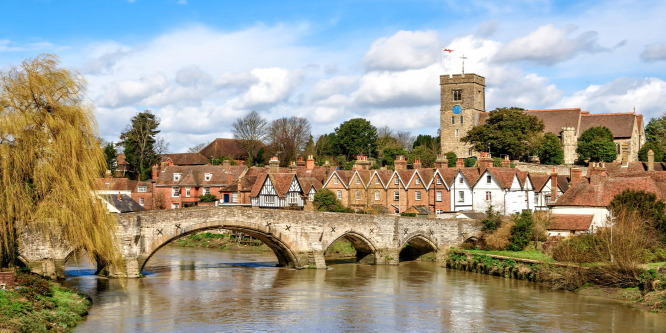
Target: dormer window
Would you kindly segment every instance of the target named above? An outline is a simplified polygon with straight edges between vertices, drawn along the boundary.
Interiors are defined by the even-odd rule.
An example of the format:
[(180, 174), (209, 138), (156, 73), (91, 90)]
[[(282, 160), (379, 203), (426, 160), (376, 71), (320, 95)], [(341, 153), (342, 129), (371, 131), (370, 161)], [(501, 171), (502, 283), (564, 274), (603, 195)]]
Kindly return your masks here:
[(176, 182), (180, 180), (181, 178), (181, 173), (174, 173), (173, 176), (173, 181)]
[(205, 181), (210, 181), (212, 178), (212, 173), (205, 173), (204, 178)]

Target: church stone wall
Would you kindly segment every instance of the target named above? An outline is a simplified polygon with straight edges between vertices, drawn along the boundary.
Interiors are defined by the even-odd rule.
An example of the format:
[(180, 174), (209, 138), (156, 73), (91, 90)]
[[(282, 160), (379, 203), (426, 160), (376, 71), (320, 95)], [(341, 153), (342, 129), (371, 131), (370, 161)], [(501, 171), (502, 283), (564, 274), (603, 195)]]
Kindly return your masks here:
[[(479, 75), (473, 74), (457, 74), (452, 76), (446, 75), (440, 76), (441, 98), (440, 120), (441, 138), (441, 153), (455, 152), (458, 157), (465, 157), (470, 156), (470, 150), (471, 146), (460, 142), (460, 139), (466, 135), (472, 127), (477, 126), (479, 119), (479, 113), (485, 111), (485, 78)], [(463, 111), (458, 114), (454, 114), (452, 110), (455, 105), (459, 105)], [(455, 100), (454, 95), (454, 91), (460, 91), (461, 95), (461, 100)]]

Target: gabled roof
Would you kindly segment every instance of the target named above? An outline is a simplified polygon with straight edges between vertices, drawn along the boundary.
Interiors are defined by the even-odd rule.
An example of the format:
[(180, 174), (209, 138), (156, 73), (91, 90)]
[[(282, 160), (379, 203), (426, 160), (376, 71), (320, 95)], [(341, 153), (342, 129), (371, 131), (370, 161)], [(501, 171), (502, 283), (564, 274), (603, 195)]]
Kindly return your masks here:
[(203, 155), (199, 153), (178, 153), (176, 154), (165, 154), (161, 156), (161, 162), (165, 162), (169, 160), (175, 165), (179, 165), (183, 166), (188, 165), (204, 165), (209, 164), (209, 160)]
[(308, 170), (304, 168), (298, 168), (297, 170), (297, 174), (299, 178), (307, 177), (311, 177), (315, 178), (322, 183), (324, 183), (328, 178), (331, 172), (327, 173), (326, 171), (326, 167), (319, 166), (315, 166), (312, 170)]
[(110, 194), (108, 195), (102, 195), (105, 201), (106, 201), (117, 209), (121, 213), (144, 211), (145, 209), (140, 204), (133, 200), (130, 196), (126, 195), (120, 195)]
[(481, 175), (478, 168), (468, 167), (470, 168), (463, 168), (459, 169), (461, 174), (465, 177), (466, 181), (472, 186), (478, 181)]
[[(247, 154), (243, 146), (243, 140), (230, 139), (224, 138), (217, 138), (212, 142), (201, 150), (200, 152), (204, 157), (208, 158), (212, 158), (229, 157), (238, 160), (242, 160), (246, 158)], [(257, 150), (261, 147), (264, 147), (261, 143)]]
[(325, 187), (333, 178), (333, 177), (337, 177), (345, 188), (348, 188), (349, 182), (354, 172), (353, 170), (333, 170), (324, 184)]
[[(510, 189), (517, 171), (517, 169), (506, 168), (496, 167), (490, 167), (483, 173), (487, 172), (490, 173), (503, 189)], [(480, 176), (472, 186), (476, 186), (476, 185), (481, 178)]]
[(133, 191), (137, 185), (137, 181), (130, 180), (127, 178), (97, 178), (95, 181), (95, 186), (96, 190), (107, 190), (128, 191)]
[[(367, 188), (368, 184), (369, 184), (370, 178), (373, 173), (372, 171), (368, 170), (353, 170), (352, 176), (350, 178), (350, 182), (352, 180), (351, 179), (357, 177), (360, 179), (361, 185), (365, 188)], [(348, 184), (351, 185), (351, 184), (352, 183)]]
[(588, 215), (568, 214), (551, 214), (551, 219), (549, 224), (546, 229), (549, 230), (561, 230), (578, 231), (582, 231), (589, 230), (594, 216), (593, 214)]
[(634, 126), (636, 119), (636, 115), (632, 113), (615, 113), (593, 114), (586, 113), (582, 115), (581, 120), (580, 133), (582, 133), (589, 128), (601, 126), (607, 127), (612, 133), (615, 138), (628, 138), (632, 137)]
[(664, 183), (656, 181), (653, 177), (647, 176), (623, 177), (614, 177), (592, 176), (591, 179), (584, 177), (575, 183), (561, 196), (553, 203), (548, 206), (578, 206), (601, 207), (607, 207), (616, 195), (627, 189), (655, 193), (658, 199), (663, 200), (666, 196)]
[(382, 184), (385, 188), (387, 187), (393, 175), (393, 172), (389, 170), (383, 169), (378, 169), (380, 170), (375, 170), (375, 173), (379, 178)]
[(266, 178), (270, 179), (270, 181), (274, 188), (276, 193), (280, 198), (284, 198), (288, 192), (292, 182), (295, 178), (299, 182), (299, 186), (301, 186), (301, 191), (300, 195), (303, 195), (303, 188), (296, 174), (292, 173), (273, 173), (275, 174), (266, 173), (258, 177), (252, 189), (250, 196), (253, 197), (257, 197), (266, 182)]
[[(238, 180), (248, 168), (244, 166), (231, 166), (227, 168), (219, 165), (215, 166), (211, 165), (193, 166), (173, 166), (167, 166), (160, 174), (156, 182), (156, 186), (192, 186), (196, 187), (201, 186), (225, 186), (238, 181)], [(174, 173), (180, 173), (181, 177), (179, 181), (173, 181), (173, 177)], [(211, 173), (211, 179), (208, 181), (204, 180), (207, 173)]]
[(550, 180), (550, 175), (543, 173), (530, 173), (530, 177), (532, 180), (535, 192), (541, 192), (543, 188)]
[(442, 178), (447, 187), (450, 187), (455, 179), (455, 177), (458, 173), (458, 169), (448, 168), (440, 168), (442, 169), (437, 169), (437, 172)]
[[(530, 178), (529, 173), (526, 171), (518, 171), (517, 170), (516, 175), (518, 178), (520, 185), (522, 189), (525, 189), (528, 178)], [(531, 184), (531, 179), (530, 182)]]
[(408, 187), (412, 186), (413, 183), (415, 186), (415, 180), (417, 177), (421, 180), (421, 184), (424, 188), (428, 189), (433, 179), (434, 175), (434, 169), (426, 168), (422, 168), (420, 169), (416, 169), (414, 174), (410, 180)]
[(559, 136), (562, 128), (565, 127), (572, 127), (577, 130), (579, 127), (581, 120), (581, 109), (577, 108), (570, 108), (566, 109), (555, 109), (533, 110), (527, 110), (523, 111), (526, 115), (534, 116), (542, 120), (545, 126), (544, 132), (549, 132)]
[(299, 177), (298, 179), (300, 183), (302, 189), (304, 193), (308, 193), (313, 186), (315, 190), (315, 191), (319, 191), (322, 187), (322, 183), (317, 179), (312, 177)]
[(415, 174), (416, 170), (412, 169), (406, 169), (404, 170), (396, 170), (394, 174), (398, 174), (401, 182), (404, 187), (408, 187), (408, 186)]

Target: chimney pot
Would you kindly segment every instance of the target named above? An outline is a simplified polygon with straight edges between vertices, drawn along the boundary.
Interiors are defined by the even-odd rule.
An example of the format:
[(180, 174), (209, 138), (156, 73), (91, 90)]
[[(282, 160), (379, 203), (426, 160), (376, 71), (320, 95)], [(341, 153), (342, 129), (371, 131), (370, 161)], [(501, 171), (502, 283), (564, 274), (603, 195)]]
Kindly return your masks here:
[(650, 149), (648, 152), (648, 171), (654, 171), (654, 154), (653, 150)]

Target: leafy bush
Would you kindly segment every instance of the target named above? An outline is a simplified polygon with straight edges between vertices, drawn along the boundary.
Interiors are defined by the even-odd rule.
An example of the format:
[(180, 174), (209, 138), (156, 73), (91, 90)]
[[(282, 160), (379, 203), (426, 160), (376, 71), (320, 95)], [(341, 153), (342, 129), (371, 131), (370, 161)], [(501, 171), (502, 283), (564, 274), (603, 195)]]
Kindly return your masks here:
[(597, 162), (601, 161), (606, 162), (611, 162), (615, 160), (617, 156), (616, 146), (613, 140), (613, 135), (608, 128), (602, 126), (598, 127), (593, 127), (583, 132), (578, 140), (578, 147), (576, 151), (578, 153), (581, 160), (588, 160), (591, 162)]
[(638, 152), (638, 157), (639, 161), (648, 162), (648, 150), (652, 150), (654, 154), (654, 162), (663, 162), (664, 154), (660, 147), (656, 142), (647, 141), (641, 148)]
[(314, 208), (319, 211), (334, 212), (351, 212), (351, 210), (343, 206), (341, 202), (337, 198), (335, 193), (328, 189), (322, 189), (315, 194), (313, 204)]
[(415, 213), (408, 213), (404, 212), (399, 214), (402, 216), (409, 217), (415, 217), (418, 215)]
[(529, 243), (532, 238), (534, 223), (532, 213), (529, 211), (525, 211), (518, 215), (514, 215), (514, 221), (515, 223), (511, 229), (511, 236), (509, 239), (510, 243), (506, 250), (515, 251), (520, 251), (524, 249)]
[(457, 162), (457, 155), (453, 152), (447, 152), (445, 155), (447, 159), (448, 163), (448, 167), (451, 168), (455, 167)]
[(464, 166), (467, 167), (472, 167), (476, 166), (477, 162), (476, 158), (472, 157), (469, 157), (464, 159)]
[(207, 194), (199, 196), (199, 202), (215, 202), (217, 199), (215, 195), (211, 194)]
[(482, 230), (483, 231), (492, 233), (498, 229), (502, 222), (501, 217), (490, 205), (486, 211), (486, 217), (481, 221), (483, 225)]

